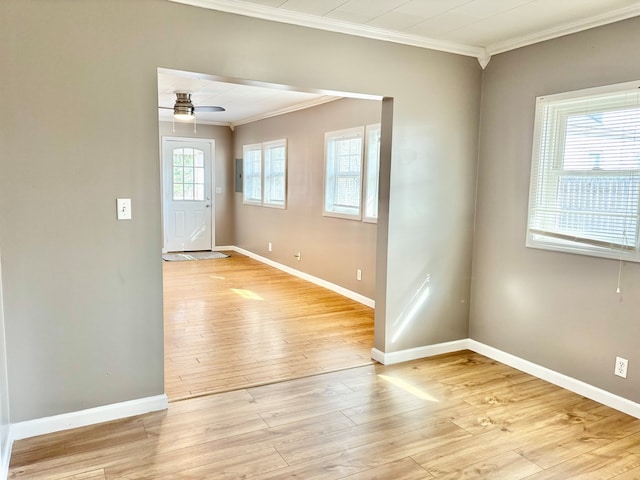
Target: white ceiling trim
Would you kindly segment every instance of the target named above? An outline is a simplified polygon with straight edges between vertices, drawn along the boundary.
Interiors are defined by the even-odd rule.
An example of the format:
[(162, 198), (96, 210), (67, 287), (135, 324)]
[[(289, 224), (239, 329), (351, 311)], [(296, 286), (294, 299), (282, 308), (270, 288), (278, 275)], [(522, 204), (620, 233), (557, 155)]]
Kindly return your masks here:
[(493, 55), (570, 34), (627, 19), (640, 15), (640, 5), (635, 5), (603, 14), (564, 24), (539, 32), (483, 46), (469, 45), (445, 41), (378, 28), (317, 16), (265, 6), (240, 0), (169, 0), (173, 2), (256, 18), (357, 36), (413, 46), (462, 55), (476, 57), (484, 69)]
[(317, 106), (337, 100), (343, 97), (324, 96), (288, 107), (241, 120), (228, 125), (232, 130), (237, 126), (246, 124), (289, 113)]
[(487, 56), (489, 56), (541, 42), (578, 32), (639, 16), (640, 16), (640, 5), (635, 5), (624, 8), (596, 16), (565, 24), (533, 34), (515, 38), (508, 41), (491, 44), (485, 47)]
[(368, 38), (413, 46), (480, 58), (485, 56), (485, 49), (480, 47), (438, 40), (415, 35), (411, 35), (384, 29), (306, 14), (235, 0), (169, 0), (173, 2), (257, 18), (284, 23)]

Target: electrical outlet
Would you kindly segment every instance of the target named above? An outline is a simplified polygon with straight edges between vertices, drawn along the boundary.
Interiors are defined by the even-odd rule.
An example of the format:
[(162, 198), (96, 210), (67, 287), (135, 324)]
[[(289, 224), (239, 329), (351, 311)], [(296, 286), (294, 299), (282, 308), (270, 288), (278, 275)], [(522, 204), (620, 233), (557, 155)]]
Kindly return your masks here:
[(356, 276), (358, 281), (361, 281), (362, 279), (362, 271), (361, 269), (357, 269), (357, 274)]
[(614, 374), (623, 378), (627, 378), (628, 360), (620, 357), (616, 357), (616, 360)]
[(301, 254), (302, 253), (298, 252), (294, 254), (294, 258), (295, 258), (299, 261), (301, 261)]
[(268, 244), (268, 251), (271, 252), (272, 250), (272, 244), (270, 241)]

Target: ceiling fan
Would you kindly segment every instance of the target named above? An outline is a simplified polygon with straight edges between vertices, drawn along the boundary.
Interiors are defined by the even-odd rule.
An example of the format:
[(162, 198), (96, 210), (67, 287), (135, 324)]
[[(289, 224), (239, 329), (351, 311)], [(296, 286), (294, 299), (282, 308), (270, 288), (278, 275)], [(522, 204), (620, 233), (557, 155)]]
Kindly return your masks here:
[[(225, 108), (218, 106), (194, 106), (194, 105), (191, 99), (191, 93), (184, 91), (176, 91), (176, 100), (173, 107), (158, 107), (161, 109), (173, 109), (173, 120), (194, 120), (194, 134), (196, 131), (196, 120), (195, 113), (212, 112), (220, 112), (225, 111)], [(175, 122), (172, 127), (175, 134)]]
[(188, 120), (194, 117), (194, 113), (213, 112), (220, 112), (225, 111), (225, 108), (218, 106), (194, 106), (194, 105), (191, 99), (191, 93), (183, 91), (176, 91), (176, 100), (173, 107), (158, 107), (162, 109), (173, 109), (174, 117), (180, 120)]

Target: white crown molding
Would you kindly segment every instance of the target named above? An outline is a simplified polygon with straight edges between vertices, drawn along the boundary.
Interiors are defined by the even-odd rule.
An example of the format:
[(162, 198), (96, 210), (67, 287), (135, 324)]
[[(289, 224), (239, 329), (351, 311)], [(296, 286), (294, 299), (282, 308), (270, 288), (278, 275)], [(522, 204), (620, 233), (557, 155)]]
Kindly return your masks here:
[(640, 15), (640, 5), (634, 5), (603, 14), (560, 25), (543, 31), (481, 46), (470, 45), (446, 41), (393, 31), (316, 16), (251, 3), (240, 0), (169, 0), (173, 2), (235, 14), (307, 27), (424, 48), (478, 58), (480, 65), (484, 69), (493, 55), (570, 34), (627, 19)]
[(241, 0), (169, 0), (173, 2), (235, 14), (328, 31), (424, 48), (474, 57), (484, 56), (484, 51), (482, 47), (473, 46), (419, 36), (406, 34), (399, 32), (317, 16), (245, 2)]
[(323, 96), (318, 98), (280, 109), (244, 119), (231, 123), (230, 126), (232, 129), (238, 126), (274, 117), (317, 106), (337, 100), (341, 99), (342, 97)]
[(596, 16), (587, 18), (557, 26), (543, 31), (491, 44), (485, 47), (488, 56), (497, 54), (538, 43), (571, 34), (624, 20), (638, 16), (640, 16), (640, 4), (638, 4)]

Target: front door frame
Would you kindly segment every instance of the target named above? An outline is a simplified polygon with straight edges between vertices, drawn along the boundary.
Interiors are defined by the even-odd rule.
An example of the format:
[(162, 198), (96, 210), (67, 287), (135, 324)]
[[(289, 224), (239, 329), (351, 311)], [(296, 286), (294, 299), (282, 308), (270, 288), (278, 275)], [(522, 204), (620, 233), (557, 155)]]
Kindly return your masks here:
[(211, 161), (210, 170), (211, 172), (209, 180), (211, 183), (210, 193), (211, 201), (210, 213), (211, 217), (211, 250), (215, 250), (216, 245), (215, 240), (215, 209), (216, 205), (215, 200), (215, 139), (207, 138), (170, 136), (161, 136), (160, 163), (161, 178), (160, 179), (161, 187), (160, 191), (161, 195), (161, 214), (162, 236), (162, 253), (167, 253), (166, 243), (165, 220), (165, 169), (164, 160), (165, 146), (166, 142), (171, 141), (190, 143), (196, 142), (208, 144), (210, 149), (210, 157)]

